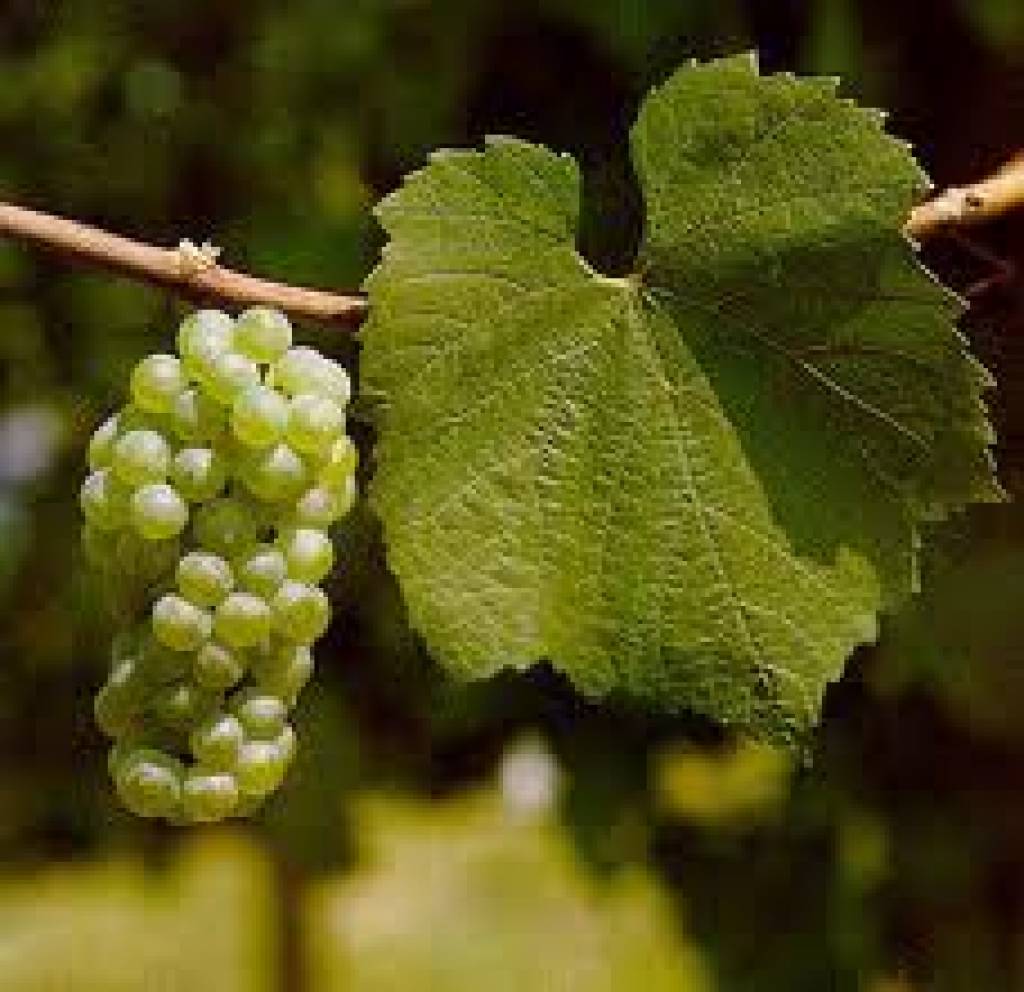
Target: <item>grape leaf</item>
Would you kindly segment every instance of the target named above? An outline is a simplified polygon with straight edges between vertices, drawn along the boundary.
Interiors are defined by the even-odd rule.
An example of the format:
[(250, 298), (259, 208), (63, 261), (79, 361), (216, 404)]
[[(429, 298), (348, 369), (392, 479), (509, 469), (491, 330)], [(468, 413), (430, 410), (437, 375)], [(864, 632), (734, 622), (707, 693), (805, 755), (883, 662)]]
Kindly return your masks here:
[(632, 155), (646, 204), (646, 232), (633, 274), (613, 279), (595, 272), (576, 250), (581, 175), (572, 158), (511, 138), (489, 138), (483, 151), (442, 151), (377, 207), (391, 242), (367, 284), (372, 312), (364, 333), (363, 384), (385, 395), (373, 496), (413, 623), (449, 670), (474, 677), (547, 659), (589, 694), (619, 690), (667, 710), (688, 708), (780, 741), (800, 736), (816, 721), (824, 688), (856, 645), (875, 638), (876, 617), (915, 588), (918, 524), (974, 501), (1000, 499), (988, 448), (992, 434), (979, 396), (991, 383), (954, 328), (961, 304), (920, 268), (901, 224), (927, 183), (906, 145), (885, 135), (881, 115), (836, 97), (835, 82), (760, 75), (752, 57), (686, 66), (646, 99), (632, 134)]

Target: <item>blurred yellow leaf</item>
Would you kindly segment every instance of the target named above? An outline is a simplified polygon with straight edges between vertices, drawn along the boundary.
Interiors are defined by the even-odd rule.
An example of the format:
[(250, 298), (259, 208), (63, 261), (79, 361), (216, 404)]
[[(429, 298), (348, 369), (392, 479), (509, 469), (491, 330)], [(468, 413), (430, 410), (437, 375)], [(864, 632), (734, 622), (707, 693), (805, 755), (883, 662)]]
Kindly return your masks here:
[(783, 751), (751, 742), (741, 742), (730, 750), (719, 753), (705, 753), (682, 749), (670, 749), (659, 755), (655, 772), (656, 787), (663, 807), (672, 814), (707, 825), (746, 824), (772, 818), (786, 801), (793, 760)]
[(576, 859), (568, 836), (547, 816), (525, 817), (496, 793), (480, 793), (434, 806), (378, 797), (364, 800), (358, 815), (358, 836), (373, 842), (353, 875), (324, 882), (309, 893), (305, 915), (312, 988), (361, 992), (403, 992), (413, 989), (435, 992), (575, 992), (627, 992), (710, 992), (712, 983), (700, 952), (683, 938), (666, 897), (652, 877), (640, 868), (605, 882), (589, 876)]
[(94, 865), (62, 865), (26, 876), (0, 881), (0, 986), (6, 992), (243, 992), (267, 992), (276, 986), (277, 971), (271, 874), (265, 854), (241, 837), (218, 835), (193, 839), (166, 870), (147, 869), (136, 859), (125, 858)]

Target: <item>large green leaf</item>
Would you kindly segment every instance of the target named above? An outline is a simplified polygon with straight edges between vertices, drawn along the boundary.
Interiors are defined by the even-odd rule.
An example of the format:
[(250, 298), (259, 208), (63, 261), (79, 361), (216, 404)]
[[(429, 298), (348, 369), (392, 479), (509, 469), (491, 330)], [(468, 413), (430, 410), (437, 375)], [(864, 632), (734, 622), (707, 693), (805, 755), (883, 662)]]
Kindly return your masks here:
[(646, 99), (632, 135), (634, 160), (646, 203), (646, 232), (634, 274), (616, 280), (595, 273), (575, 249), (581, 188), (574, 160), (512, 138), (490, 138), (484, 151), (441, 152), (378, 207), (391, 242), (368, 284), (372, 314), (365, 331), (364, 384), (386, 395), (373, 494), (412, 619), (443, 663), (467, 677), (548, 659), (589, 694), (619, 689), (665, 708), (688, 707), (772, 737), (793, 737), (816, 721), (824, 688), (856, 645), (875, 637), (876, 615), (915, 587), (916, 524), (973, 500), (998, 499), (987, 446), (992, 440), (979, 394), (990, 383), (953, 328), (960, 304), (921, 269), (900, 231), (904, 217), (927, 183), (904, 144), (885, 136), (881, 115), (836, 98), (833, 82), (760, 76), (752, 58), (741, 57), (683, 69)]

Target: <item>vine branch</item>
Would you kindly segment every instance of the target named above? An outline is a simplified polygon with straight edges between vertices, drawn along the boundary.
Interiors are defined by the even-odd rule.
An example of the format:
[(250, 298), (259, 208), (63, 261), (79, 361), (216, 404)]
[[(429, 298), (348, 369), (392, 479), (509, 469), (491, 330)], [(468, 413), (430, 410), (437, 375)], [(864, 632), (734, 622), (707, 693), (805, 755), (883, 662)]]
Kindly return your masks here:
[(945, 233), (987, 221), (1024, 207), (1024, 155), (1019, 155), (988, 177), (970, 185), (953, 187), (913, 209), (905, 226), (905, 233), (919, 241), (934, 235)]
[(216, 251), (206, 246), (199, 249), (184, 240), (179, 248), (167, 249), (139, 242), (72, 220), (0, 202), (0, 237), (5, 236), (33, 244), (67, 258), (90, 263), (131, 278), (161, 286), (196, 302), (230, 304), (243, 306), (262, 305), (275, 307), (294, 317), (327, 325), (352, 329), (366, 316), (366, 300), (361, 296), (340, 294), (266, 280), (216, 265)]
[[(272, 306), (294, 317), (336, 327), (355, 328), (366, 317), (366, 298), (270, 281), (217, 265), (216, 250), (207, 245), (198, 248), (185, 240), (175, 249), (162, 248), (136, 241), (76, 221), (0, 202), (0, 234), (36, 245), (70, 259), (88, 262), (131, 278), (161, 286), (195, 302)], [(1024, 207), (1024, 155), (1018, 156), (987, 178), (967, 186), (953, 187), (913, 209), (903, 230), (916, 241), (951, 233)]]

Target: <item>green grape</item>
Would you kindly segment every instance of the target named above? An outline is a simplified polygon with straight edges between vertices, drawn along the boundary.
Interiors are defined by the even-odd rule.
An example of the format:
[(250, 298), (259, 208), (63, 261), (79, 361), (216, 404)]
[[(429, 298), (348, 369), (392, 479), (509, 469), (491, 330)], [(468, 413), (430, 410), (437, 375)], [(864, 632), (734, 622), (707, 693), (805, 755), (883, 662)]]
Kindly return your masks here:
[(291, 345), (292, 335), (291, 325), (286, 317), (280, 312), (261, 307), (254, 307), (242, 313), (237, 320), (235, 331), (236, 346), (240, 352), (255, 361), (263, 363), (271, 363), (278, 359)]
[(354, 503), (355, 493), (354, 479), (352, 485), (344, 489), (340, 489), (323, 485), (317, 485), (305, 491), (295, 503), (292, 518), (294, 526), (324, 530), (345, 515)]
[(188, 520), (188, 510), (184, 501), (173, 486), (163, 483), (155, 483), (141, 486), (131, 497), (131, 520), (138, 533), (147, 540), (156, 541), (173, 537), (181, 533)]
[(191, 657), (186, 653), (172, 648), (162, 643), (153, 636), (151, 623), (143, 636), (137, 651), (140, 675), (153, 688), (170, 684), (183, 678), (189, 673), (191, 666)]
[(305, 528), (296, 528), (285, 533), (281, 539), (281, 546), (287, 562), (288, 577), (303, 583), (314, 584), (319, 583), (331, 570), (334, 560), (333, 544), (327, 534), (320, 530)]
[(177, 333), (180, 356), (156, 355), (141, 360), (130, 377), (131, 402), (97, 428), (88, 445), (89, 474), (81, 488), (83, 554), (96, 568), (125, 627), (113, 646), (111, 672), (94, 701), (97, 724), (115, 742), (110, 754), (111, 775), (124, 805), (137, 813), (181, 823), (209, 822), (252, 812), (279, 785), (294, 755), (296, 738), (287, 716), (314, 670), (310, 646), (330, 622), (328, 598), (316, 584), (329, 573), (335, 553), (326, 529), (350, 508), (355, 497), (356, 451), (344, 432), (350, 385), (345, 369), (310, 348), (291, 348), (291, 327), (284, 315), (256, 306), (235, 320), (220, 311), (201, 311), (184, 320)]
[(114, 552), (114, 566), (127, 582), (138, 587), (144, 592), (148, 587), (160, 585), (173, 574), (180, 552), (180, 541), (175, 537), (164, 539), (147, 539), (133, 528), (116, 534), (116, 546)]
[(237, 685), (245, 675), (245, 669), (236, 654), (213, 640), (203, 645), (196, 654), (193, 666), (193, 676), (197, 684), (206, 689), (213, 691), (225, 691)]
[(353, 479), (358, 463), (358, 451), (350, 438), (346, 435), (334, 441), (330, 448), (327, 459), (320, 468), (318, 475), (318, 481), (322, 484), (329, 486), (345, 486)]
[(211, 397), (223, 405), (230, 405), (244, 391), (260, 383), (260, 374), (258, 366), (249, 359), (235, 351), (224, 351), (213, 358), (206, 372), (202, 382)]
[(238, 786), (234, 777), (226, 773), (206, 774), (195, 771), (187, 773), (183, 783), (182, 802), (183, 815), (186, 821), (194, 823), (219, 821), (229, 816), (236, 808), (239, 798)]
[(199, 715), (209, 710), (214, 700), (208, 695), (204, 695), (197, 687), (186, 682), (181, 682), (163, 688), (154, 694), (152, 705), (153, 713), (165, 725), (176, 728), (186, 729), (195, 722)]
[(122, 737), (135, 727), (140, 711), (145, 687), (139, 673), (139, 663), (133, 658), (123, 658), (115, 664), (105, 684), (94, 699), (94, 712), (97, 724), (103, 733), (112, 738)]
[(318, 639), (327, 628), (331, 616), (327, 597), (319, 588), (288, 579), (282, 584), (271, 602), (272, 621), (274, 633), (290, 643), (307, 644)]
[(302, 459), (287, 444), (278, 444), (266, 451), (258, 453), (246, 461), (241, 472), (243, 481), (253, 494), (261, 499), (271, 502), (293, 499), (307, 486), (308, 472)]
[(90, 568), (102, 571), (111, 565), (113, 558), (113, 550), (115, 543), (112, 539), (113, 535), (109, 532), (97, 527), (87, 520), (81, 531), (81, 543), (84, 559)]
[(231, 702), (231, 710), (243, 726), (248, 739), (273, 740), (277, 738), (284, 728), (287, 715), (287, 709), (282, 699), (268, 694), (247, 690)]
[(152, 612), (152, 626), (154, 635), (161, 644), (178, 651), (190, 651), (198, 649), (209, 637), (211, 632), (211, 619), (209, 614), (180, 596), (172, 593), (163, 595), (154, 605)]
[(207, 770), (228, 770), (234, 767), (237, 762), (239, 751), (246, 738), (245, 731), (239, 719), (234, 715), (218, 712), (206, 717), (195, 726), (189, 736), (189, 748), (196, 761)]
[(90, 526), (98, 531), (112, 531), (125, 526), (128, 522), (130, 498), (130, 491), (114, 477), (110, 469), (100, 469), (91, 473), (84, 481), (79, 494), (79, 501), (84, 516)]
[(166, 480), (170, 461), (170, 448), (160, 433), (149, 429), (130, 430), (115, 442), (111, 465), (114, 473), (121, 482), (133, 487), (152, 482), (162, 482)]
[(348, 374), (342, 366), (309, 347), (294, 347), (285, 352), (273, 367), (273, 380), (276, 386), (291, 397), (304, 393), (313, 393), (330, 399), (343, 408), (348, 404), (351, 389)]
[(143, 747), (130, 751), (117, 761), (115, 781), (119, 795), (128, 809), (143, 817), (176, 817), (180, 807), (184, 768), (179, 760), (156, 749)]
[(107, 764), (108, 772), (112, 779), (116, 780), (119, 770), (125, 759), (132, 750), (132, 745), (125, 739), (115, 740), (108, 752)]
[(281, 759), (285, 764), (286, 768), (293, 760), (297, 747), (297, 738), (294, 729), (291, 725), (286, 723), (274, 743), (278, 749)]
[(168, 422), (171, 429), (180, 440), (190, 443), (208, 442), (218, 438), (224, 432), (226, 425), (226, 418), (222, 407), (196, 387), (189, 387), (178, 394), (168, 414)]
[(182, 596), (197, 606), (212, 607), (220, 603), (234, 588), (234, 577), (230, 566), (226, 560), (212, 553), (197, 551), (186, 554), (179, 562), (176, 572), (177, 587)]
[(255, 543), (257, 538), (257, 528), (251, 512), (240, 500), (232, 497), (219, 497), (197, 508), (194, 518), (195, 535), (200, 546), (230, 560), (240, 555)]
[(136, 366), (131, 375), (130, 386), (131, 395), (134, 402), (142, 410), (160, 414), (169, 412), (175, 401), (186, 385), (184, 373), (179, 358), (170, 355), (156, 354), (144, 359)]
[(331, 399), (311, 393), (303, 393), (294, 397), (288, 405), (287, 422), (287, 440), (300, 453), (314, 456), (330, 451), (334, 442), (345, 429), (345, 416), (340, 406)]
[(244, 796), (257, 797), (265, 796), (279, 787), (286, 772), (291, 755), (275, 741), (246, 741), (241, 746), (235, 768), (235, 773), (240, 793)]
[(241, 589), (269, 600), (287, 576), (287, 565), (284, 554), (278, 549), (269, 545), (258, 545), (237, 562), (238, 584)]
[(116, 414), (111, 416), (98, 427), (90, 438), (87, 451), (87, 463), (90, 470), (94, 471), (107, 468), (112, 464), (114, 447), (118, 436), (119, 426), (119, 418)]
[(119, 438), (132, 431), (147, 430), (163, 434), (166, 417), (142, 409), (131, 403), (122, 408), (118, 415), (118, 426)]
[(271, 624), (270, 608), (265, 600), (249, 593), (237, 592), (230, 595), (217, 607), (214, 617), (214, 631), (218, 640), (231, 647), (240, 648), (249, 647), (260, 643), (269, 636)]
[(282, 644), (276, 646), (270, 651), (260, 656), (254, 661), (252, 675), (257, 688), (264, 692), (277, 696), (293, 705), (295, 701), (312, 676), (314, 665), (312, 653), (307, 645)]
[(244, 390), (234, 401), (231, 418), (232, 431), (237, 439), (245, 445), (254, 448), (265, 448), (279, 441), (289, 423), (289, 407), (287, 401), (274, 390), (262, 385), (257, 385)]
[(230, 316), (223, 312), (212, 310), (200, 310), (186, 317), (180, 326), (177, 339), (178, 350), (182, 358), (185, 369), (193, 378), (202, 379), (216, 356), (233, 348), (234, 342), (234, 322)]
[(218, 495), (225, 487), (227, 480), (227, 467), (222, 456), (214, 448), (186, 447), (177, 452), (171, 464), (170, 473), (171, 480), (185, 498), (192, 502), (209, 500)]

